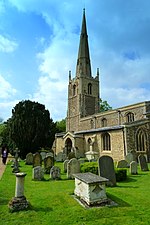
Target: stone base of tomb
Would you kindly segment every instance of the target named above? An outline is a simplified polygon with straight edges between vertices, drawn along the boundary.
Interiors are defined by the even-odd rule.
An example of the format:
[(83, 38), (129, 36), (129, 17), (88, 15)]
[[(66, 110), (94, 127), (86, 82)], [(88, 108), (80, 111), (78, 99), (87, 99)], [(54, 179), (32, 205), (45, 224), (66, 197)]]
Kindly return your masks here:
[(27, 210), (28, 209), (30, 205), (29, 200), (28, 202), (25, 196), (21, 196), (23, 197), (13, 197), (11, 201), (10, 201), (8, 206), (10, 211), (10, 212), (14, 212), (23, 210)]
[(117, 206), (119, 205), (110, 199), (107, 199), (97, 202), (91, 204), (87, 204), (87, 202), (81, 198), (77, 197), (79, 196), (73, 195), (73, 197), (79, 204), (85, 208), (88, 208), (86, 209), (91, 208), (97, 208), (106, 206), (109, 207)]

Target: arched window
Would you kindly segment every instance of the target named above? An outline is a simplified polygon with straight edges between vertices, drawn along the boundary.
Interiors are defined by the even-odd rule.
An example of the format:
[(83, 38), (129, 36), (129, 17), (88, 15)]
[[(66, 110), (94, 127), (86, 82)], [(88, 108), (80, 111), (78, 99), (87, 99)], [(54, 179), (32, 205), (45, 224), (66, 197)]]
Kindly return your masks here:
[(102, 145), (103, 151), (110, 151), (111, 150), (111, 146), (110, 135), (108, 133), (104, 133), (102, 136)]
[(73, 85), (73, 96), (77, 95), (76, 94), (76, 85)]
[(101, 121), (101, 125), (102, 127), (106, 127), (107, 125), (107, 119), (105, 118), (104, 117)]
[(136, 140), (137, 152), (146, 152), (146, 142), (147, 138), (146, 137), (146, 133), (141, 129), (139, 129), (136, 135)]
[(129, 122), (127, 123), (132, 122), (134, 121), (134, 114), (130, 112), (126, 114), (126, 122)]
[(92, 84), (90, 82), (88, 85), (88, 94), (90, 94), (91, 96), (92, 92)]

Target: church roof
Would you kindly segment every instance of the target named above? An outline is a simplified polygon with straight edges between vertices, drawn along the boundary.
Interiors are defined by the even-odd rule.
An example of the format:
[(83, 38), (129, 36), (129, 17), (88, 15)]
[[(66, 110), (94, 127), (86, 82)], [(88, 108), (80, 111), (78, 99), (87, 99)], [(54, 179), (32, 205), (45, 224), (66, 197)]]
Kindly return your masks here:
[(75, 135), (78, 134), (93, 133), (102, 132), (106, 132), (111, 130), (115, 130), (122, 129), (125, 127), (122, 125), (116, 125), (118, 126), (105, 127), (94, 129), (86, 130), (78, 131), (74, 133)]

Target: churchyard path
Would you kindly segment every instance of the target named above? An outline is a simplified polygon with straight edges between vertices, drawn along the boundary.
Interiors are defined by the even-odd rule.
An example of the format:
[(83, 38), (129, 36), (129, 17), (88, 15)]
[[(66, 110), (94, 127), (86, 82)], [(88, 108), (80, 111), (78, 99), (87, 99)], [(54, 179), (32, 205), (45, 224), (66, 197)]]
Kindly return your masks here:
[(2, 163), (2, 158), (0, 156), (0, 179), (1, 179), (6, 167), (7, 166)]
[[(3, 164), (2, 161), (2, 157), (0, 157), (0, 181), (1, 179), (6, 167), (7, 166)], [(12, 160), (13, 158), (9, 153), (8, 156), (6, 164), (7, 164), (7, 162)]]

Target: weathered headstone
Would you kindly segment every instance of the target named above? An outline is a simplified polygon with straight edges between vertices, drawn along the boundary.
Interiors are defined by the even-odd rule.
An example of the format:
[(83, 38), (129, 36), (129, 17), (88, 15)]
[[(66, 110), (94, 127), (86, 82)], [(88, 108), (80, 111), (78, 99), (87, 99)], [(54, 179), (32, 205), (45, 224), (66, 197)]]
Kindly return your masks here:
[(69, 161), (67, 165), (67, 178), (70, 179), (70, 178), (73, 179), (74, 178), (73, 174), (80, 173), (80, 165), (79, 161), (75, 158), (74, 158), (70, 160)]
[(36, 166), (38, 167), (34, 167), (32, 171), (32, 178), (33, 180), (37, 180), (40, 181), (44, 179), (44, 169), (40, 166)]
[(41, 153), (35, 153), (33, 156), (33, 167), (41, 166), (42, 164), (42, 158), (40, 154)]
[(138, 157), (140, 167), (142, 171), (148, 171), (149, 169), (148, 170), (148, 165), (146, 161), (146, 157), (142, 154), (141, 153)]
[(56, 156), (56, 161), (59, 162), (63, 162), (66, 158), (66, 154), (62, 152), (59, 152)]
[(28, 153), (26, 156), (26, 165), (32, 165), (33, 163), (33, 154), (32, 153)]
[(15, 158), (13, 166), (12, 165), (13, 169), (12, 172), (15, 173), (19, 173), (20, 172), (19, 167), (19, 158), (18, 160), (19, 156), (18, 153), (20, 152), (17, 147), (15, 150)]
[(61, 179), (61, 171), (59, 167), (55, 166), (53, 166), (50, 171), (50, 177), (51, 179), (56, 180)]
[(128, 162), (125, 160), (121, 160), (117, 162), (117, 168), (128, 168), (129, 166), (128, 167)]
[(43, 161), (44, 159), (45, 157), (46, 159), (46, 154), (48, 154), (44, 151), (41, 151), (40, 154), (42, 158)]
[(107, 183), (108, 186), (116, 186), (116, 178), (115, 174), (114, 165), (113, 159), (109, 156), (101, 156), (98, 161), (99, 173), (99, 175), (103, 177), (108, 179), (109, 181)]
[(75, 152), (71, 152), (68, 154), (68, 158), (69, 160), (73, 158), (77, 158), (75, 156)]
[(125, 159), (128, 163), (129, 165), (132, 161), (136, 161), (136, 152), (132, 152), (128, 153), (125, 157)]
[(63, 168), (65, 173), (67, 172), (67, 165), (69, 161), (70, 160), (66, 159), (63, 164)]
[(54, 166), (54, 159), (50, 156), (46, 156), (48, 157), (44, 158), (44, 171), (47, 175), (48, 174), (50, 173), (50, 169)]
[(132, 161), (130, 164), (130, 172), (133, 176), (134, 175), (138, 174), (137, 169), (137, 162), (136, 161)]

